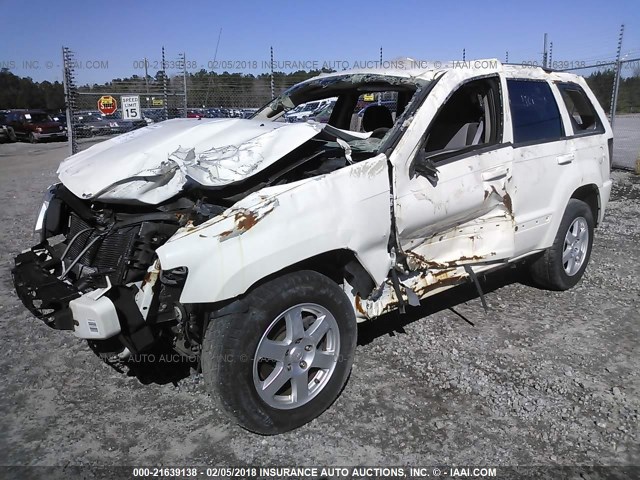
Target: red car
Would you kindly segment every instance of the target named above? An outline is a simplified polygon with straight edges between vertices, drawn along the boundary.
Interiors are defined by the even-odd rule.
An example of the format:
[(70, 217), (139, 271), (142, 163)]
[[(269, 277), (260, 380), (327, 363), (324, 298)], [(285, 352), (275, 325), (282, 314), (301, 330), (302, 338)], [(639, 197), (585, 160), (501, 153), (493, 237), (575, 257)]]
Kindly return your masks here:
[(54, 121), (52, 117), (44, 111), (40, 110), (12, 110), (7, 114), (6, 124), (13, 128), (16, 139), (21, 140), (27, 140), (32, 143), (36, 143), (42, 140), (50, 139), (67, 140), (67, 132), (65, 128), (61, 123)]
[(187, 111), (187, 118), (203, 118), (206, 116), (206, 112), (203, 110), (198, 110), (192, 109)]

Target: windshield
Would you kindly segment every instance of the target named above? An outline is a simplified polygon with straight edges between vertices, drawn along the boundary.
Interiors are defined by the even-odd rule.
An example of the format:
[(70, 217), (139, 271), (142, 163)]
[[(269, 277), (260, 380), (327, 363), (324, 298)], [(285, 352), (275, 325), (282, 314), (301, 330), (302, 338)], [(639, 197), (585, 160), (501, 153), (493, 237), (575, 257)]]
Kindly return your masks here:
[(48, 114), (44, 113), (27, 113), (29, 114), (24, 114), (25, 120), (29, 123), (34, 123), (49, 122), (53, 120), (51, 118)]
[(312, 79), (293, 86), (277, 97), (255, 113), (253, 119), (276, 120), (283, 114), (314, 110), (320, 106), (323, 100), (335, 99), (337, 103), (341, 97), (360, 97), (363, 93), (370, 92), (392, 91), (413, 93), (419, 88), (428, 84), (430, 80), (415, 77), (395, 75), (385, 75), (381, 73), (371, 73), (367, 74), (358, 74), (323, 76)]
[[(311, 121), (323, 125), (321, 139), (330, 142), (327, 145), (355, 152), (367, 152), (375, 154), (383, 149), (387, 139), (392, 138), (409, 124), (404, 121), (413, 112), (423, 97), (417, 94), (433, 83), (432, 76), (427, 78), (398, 75), (386, 75), (379, 73), (365, 73), (321, 76), (304, 82), (290, 88), (256, 113), (252, 118), (264, 121), (284, 121), (291, 123)], [(307, 113), (325, 111), (326, 117), (315, 116), (289, 115), (296, 110)], [(366, 115), (358, 115), (367, 105), (372, 111)]]

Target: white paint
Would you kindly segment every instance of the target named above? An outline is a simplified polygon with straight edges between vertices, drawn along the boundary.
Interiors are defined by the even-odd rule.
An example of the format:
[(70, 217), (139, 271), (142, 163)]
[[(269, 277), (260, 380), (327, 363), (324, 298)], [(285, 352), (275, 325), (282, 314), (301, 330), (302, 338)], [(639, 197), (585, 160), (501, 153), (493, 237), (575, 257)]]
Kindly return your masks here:
[(157, 204), (178, 194), (189, 178), (205, 186), (221, 186), (241, 180), (262, 170), (319, 133), (322, 127), (317, 124), (287, 124), (241, 119), (174, 119), (149, 126), (108, 140), (70, 157), (61, 163), (58, 172), (59, 179), (78, 197), (88, 199), (98, 199), (105, 202)]
[[(285, 185), (267, 188), (246, 197), (221, 215), (199, 226), (179, 230), (175, 236), (157, 250), (162, 270), (186, 266), (189, 274), (180, 301), (187, 303), (215, 301), (232, 298), (242, 293), (259, 280), (292, 264), (334, 249), (347, 249), (353, 251), (364, 267), (379, 285), (384, 281), (392, 264), (387, 249), (390, 226), (389, 193), (387, 163), (385, 155), (378, 156), (325, 175)], [(250, 214), (258, 220), (248, 229), (238, 229), (238, 221)]]

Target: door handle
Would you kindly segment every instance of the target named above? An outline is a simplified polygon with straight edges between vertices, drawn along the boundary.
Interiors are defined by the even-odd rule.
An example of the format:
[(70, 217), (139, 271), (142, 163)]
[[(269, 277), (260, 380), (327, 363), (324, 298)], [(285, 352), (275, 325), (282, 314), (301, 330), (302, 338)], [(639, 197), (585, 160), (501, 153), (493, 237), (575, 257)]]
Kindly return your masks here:
[(485, 181), (489, 181), (498, 179), (503, 177), (507, 175), (509, 171), (507, 167), (500, 167), (495, 169), (488, 171), (482, 173), (482, 180)]
[(561, 155), (557, 157), (557, 163), (560, 165), (568, 164), (572, 162), (576, 156), (572, 153), (570, 153), (568, 154)]

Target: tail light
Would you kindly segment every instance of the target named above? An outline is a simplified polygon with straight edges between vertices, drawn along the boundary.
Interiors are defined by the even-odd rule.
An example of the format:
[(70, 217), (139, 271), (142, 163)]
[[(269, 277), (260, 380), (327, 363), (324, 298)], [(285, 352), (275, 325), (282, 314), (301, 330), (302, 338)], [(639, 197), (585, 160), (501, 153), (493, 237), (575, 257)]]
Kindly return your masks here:
[(609, 161), (610, 171), (612, 170), (613, 156), (613, 138), (609, 138), (608, 141)]

